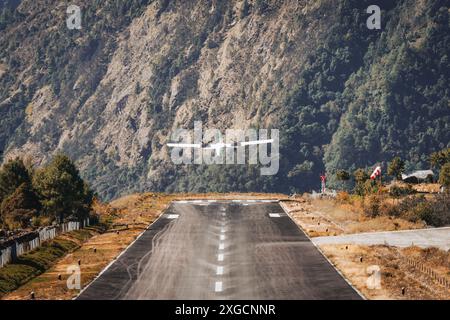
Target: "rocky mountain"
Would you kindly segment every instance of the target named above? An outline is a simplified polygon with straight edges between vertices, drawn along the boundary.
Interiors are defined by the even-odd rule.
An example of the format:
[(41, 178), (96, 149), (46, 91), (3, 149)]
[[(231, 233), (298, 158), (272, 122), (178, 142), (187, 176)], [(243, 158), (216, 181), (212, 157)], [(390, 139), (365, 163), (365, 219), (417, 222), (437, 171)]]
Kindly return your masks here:
[[(0, 11), (0, 146), (3, 159), (28, 155), (36, 165), (47, 162), (55, 153), (64, 152), (74, 159), (95, 190), (105, 199), (134, 191), (303, 191), (318, 187), (320, 173), (326, 171), (333, 185), (333, 173), (340, 169), (352, 170), (386, 161), (397, 155), (405, 158), (408, 169), (425, 167), (431, 152), (450, 146), (449, 61), (450, 36), (449, 27), (449, 3), (443, 0), (362, 1), (358, 0), (289, 0), (285, 1), (265, 0), (131, 0), (78, 0), (82, 15), (82, 29), (69, 30), (66, 25), (68, 1), (22, 0), (12, 5), (7, 3)], [(192, 129), (195, 121), (202, 121), (204, 126), (224, 130), (228, 128), (274, 128), (280, 130), (280, 170), (276, 176), (261, 176), (256, 165), (173, 165), (166, 145), (173, 130), (180, 127)], [(381, 8), (381, 29), (369, 30), (366, 25), (368, 6), (374, 4)]]

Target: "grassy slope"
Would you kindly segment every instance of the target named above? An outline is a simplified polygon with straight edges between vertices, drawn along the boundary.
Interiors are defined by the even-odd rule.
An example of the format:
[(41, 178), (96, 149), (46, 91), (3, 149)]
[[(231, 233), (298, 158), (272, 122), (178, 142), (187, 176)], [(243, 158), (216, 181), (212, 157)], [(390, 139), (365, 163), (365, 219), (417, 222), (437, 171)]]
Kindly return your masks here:
[(50, 241), (45, 243), (40, 247), (18, 258), (16, 262), (8, 265), (0, 269), (0, 297), (3, 295), (16, 289), (47, 270), (59, 259), (68, 253), (73, 251), (80, 247), (82, 243), (96, 233), (98, 229), (89, 228), (68, 233), (60, 236)]

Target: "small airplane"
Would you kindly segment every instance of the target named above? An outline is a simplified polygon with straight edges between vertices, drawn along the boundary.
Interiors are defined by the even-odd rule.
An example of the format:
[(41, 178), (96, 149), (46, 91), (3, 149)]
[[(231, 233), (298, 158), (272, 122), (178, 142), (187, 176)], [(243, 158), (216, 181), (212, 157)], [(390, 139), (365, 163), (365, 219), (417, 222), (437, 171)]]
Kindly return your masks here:
[(179, 143), (167, 143), (167, 147), (190, 148), (194, 148), (206, 150), (215, 150), (216, 154), (220, 156), (223, 149), (228, 148), (236, 148), (245, 146), (252, 145), (266, 144), (273, 143), (273, 139), (258, 140), (250, 141), (235, 142), (231, 143), (224, 143), (220, 138), (220, 142), (216, 143), (206, 144), (201, 144)]

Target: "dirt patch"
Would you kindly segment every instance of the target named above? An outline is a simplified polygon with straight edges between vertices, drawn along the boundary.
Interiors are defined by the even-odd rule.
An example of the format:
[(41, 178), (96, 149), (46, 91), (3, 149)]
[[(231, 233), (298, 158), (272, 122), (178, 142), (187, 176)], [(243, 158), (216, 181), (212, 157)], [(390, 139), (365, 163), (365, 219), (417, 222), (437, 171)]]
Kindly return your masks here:
[[(416, 247), (402, 248), (383, 246), (332, 245), (324, 245), (320, 248), (333, 263), (354, 286), (368, 299), (403, 299), (408, 300), (431, 299), (450, 299), (450, 287), (446, 286), (441, 279), (446, 279), (450, 284), (450, 253), (435, 248), (423, 249)], [(370, 268), (380, 270), (380, 288), (369, 288), (367, 282), (370, 276)]]

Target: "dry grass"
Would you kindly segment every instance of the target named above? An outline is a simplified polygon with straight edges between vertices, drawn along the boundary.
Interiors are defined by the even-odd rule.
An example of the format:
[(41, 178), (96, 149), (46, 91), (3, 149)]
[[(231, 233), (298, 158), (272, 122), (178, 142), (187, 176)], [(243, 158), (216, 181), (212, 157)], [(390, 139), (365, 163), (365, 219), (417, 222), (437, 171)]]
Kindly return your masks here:
[[(35, 294), (36, 299), (72, 299), (78, 294), (79, 290), (68, 290), (66, 283), (68, 277), (67, 268), (81, 260), (81, 275), (82, 287), (86, 286), (140, 234), (146, 227), (156, 219), (173, 200), (202, 199), (286, 199), (286, 195), (278, 194), (264, 194), (256, 193), (240, 194), (236, 193), (222, 194), (215, 193), (201, 194), (180, 194), (168, 195), (156, 193), (149, 193), (145, 194), (135, 194), (123, 197), (108, 204), (95, 203), (95, 210), (100, 216), (100, 220), (109, 226), (109, 231), (94, 236), (82, 244), (79, 249), (64, 257), (46, 272), (32, 280), (15, 291), (2, 298), (11, 300), (28, 299), (32, 290)], [(62, 274), (62, 280), (58, 280), (58, 274)]]
[[(426, 273), (408, 263), (408, 258), (413, 260), (430, 268), (441, 277), (445, 277), (450, 281), (449, 275), (450, 267), (450, 253), (435, 248), (423, 249), (417, 247), (401, 248), (382, 246), (330, 245), (322, 245), (321, 249), (333, 263), (356, 288), (368, 299), (405, 299), (409, 300), (430, 299), (450, 299), (450, 290), (441, 284)], [(368, 275), (367, 268), (374, 265), (379, 266), (381, 273), (381, 289), (368, 289), (367, 284)], [(402, 288), (405, 288), (405, 294), (402, 296)], [(362, 256), (362, 262), (359, 261)]]
[(321, 236), (330, 236), (365, 232), (386, 231), (417, 229), (425, 227), (423, 223), (413, 223), (403, 219), (386, 216), (380, 216), (373, 218), (368, 217), (363, 213), (361, 203), (357, 202), (350, 204), (340, 204), (328, 199), (317, 199), (313, 200), (300, 198), (295, 200), (283, 201), (285, 207), (296, 222), (298, 224), (312, 237)]

